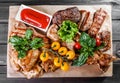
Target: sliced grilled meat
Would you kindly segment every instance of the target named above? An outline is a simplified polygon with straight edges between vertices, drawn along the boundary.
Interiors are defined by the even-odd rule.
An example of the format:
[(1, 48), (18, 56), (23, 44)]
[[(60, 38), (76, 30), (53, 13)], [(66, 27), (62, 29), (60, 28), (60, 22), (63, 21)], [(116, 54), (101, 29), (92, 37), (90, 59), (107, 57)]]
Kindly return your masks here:
[(96, 35), (100, 29), (107, 15), (107, 12), (100, 8), (100, 9), (96, 11), (94, 15), (93, 22), (88, 32), (90, 36), (95, 37), (96, 37)]
[(52, 23), (59, 25), (65, 20), (70, 20), (77, 23), (79, 21), (81, 16), (78, 8), (76, 7), (72, 7), (70, 8), (66, 8), (68, 9), (58, 11), (54, 14), (52, 19)]
[(56, 24), (52, 24), (49, 28), (49, 30), (47, 32), (47, 37), (51, 39), (53, 41), (58, 41), (59, 39), (59, 37), (57, 33), (58, 29), (58, 26)]
[(80, 11), (81, 17), (79, 24), (78, 22), (78, 27), (80, 31), (87, 31), (90, 27), (92, 23), (92, 16), (89, 11), (88, 13), (86, 10), (82, 10)]

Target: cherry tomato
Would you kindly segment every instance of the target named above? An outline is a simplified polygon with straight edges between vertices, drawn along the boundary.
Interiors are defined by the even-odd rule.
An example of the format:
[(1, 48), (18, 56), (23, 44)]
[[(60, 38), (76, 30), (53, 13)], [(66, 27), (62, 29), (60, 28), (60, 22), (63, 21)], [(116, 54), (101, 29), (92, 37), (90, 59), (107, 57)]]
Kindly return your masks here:
[(60, 43), (58, 42), (53, 42), (51, 46), (52, 49), (54, 50), (58, 50), (60, 47)]
[(49, 56), (47, 52), (44, 52), (40, 54), (40, 59), (44, 62), (48, 60)]
[(56, 67), (60, 67), (62, 63), (62, 59), (60, 57), (56, 57), (55, 59), (54, 57), (54, 64)]
[(63, 62), (61, 66), (61, 70), (66, 71), (70, 70), (69, 69), (69, 64), (67, 62)]
[(101, 44), (100, 38), (96, 38), (96, 46), (100, 46)]
[(63, 56), (66, 55), (67, 51), (67, 48), (65, 47), (61, 47), (58, 51), (59, 54)]
[(79, 50), (81, 47), (80, 43), (76, 42), (74, 46), (75, 49)]
[(66, 53), (67, 59), (72, 60), (75, 56), (75, 52), (73, 51), (69, 51)]

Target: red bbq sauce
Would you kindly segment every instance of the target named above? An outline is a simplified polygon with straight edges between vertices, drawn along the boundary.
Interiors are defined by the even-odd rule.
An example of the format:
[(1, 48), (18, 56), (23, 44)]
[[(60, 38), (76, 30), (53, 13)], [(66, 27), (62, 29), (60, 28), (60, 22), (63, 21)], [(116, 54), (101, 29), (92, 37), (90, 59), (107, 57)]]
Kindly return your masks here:
[(21, 13), (21, 18), (24, 22), (32, 24), (34, 26), (44, 29), (46, 29), (50, 21), (50, 17), (49, 17), (46, 15), (35, 11), (31, 9), (26, 8), (22, 10)]

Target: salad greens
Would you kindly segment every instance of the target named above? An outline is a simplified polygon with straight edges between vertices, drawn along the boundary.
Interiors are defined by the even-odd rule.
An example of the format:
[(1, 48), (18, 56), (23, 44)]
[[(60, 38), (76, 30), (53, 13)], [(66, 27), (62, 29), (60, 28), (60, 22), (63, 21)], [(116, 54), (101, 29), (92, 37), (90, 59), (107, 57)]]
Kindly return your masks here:
[(33, 31), (29, 29), (27, 31), (26, 29), (25, 37), (23, 38), (18, 36), (14, 36), (10, 37), (9, 41), (14, 47), (18, 52), (18, 58), (22, 58), (26, 56), (27, 51), (31, 49), (37, 49), (43, 46), (44, 44), (42, 39), (40, 38), (36, 38), (32, 39)]
[(58, 29), (58, 34), (62, 40), (63, 41), (67, 42), (71, 42), (73, 39), (75, 35), (78, 31), (78, 27), (77, 29), (78, 25), (77, 24), (69, 20), (65, 20), (67, 21), (63, 21), (61, 26), (59, 30)]
[(80, 54), (78, 58), (79, 59), (74, 60), (73, 65), (76, 66), (80, 66), (84, 64), (88, 58), (89, 56), (93, 56), (94, 55), (94, 51), (98, 50), (104, 47), (103, 43), (101, 46), (97, 47), (96, 48), (96, 43), (95, 39), (90, 37), (87, 33), (83, 32), (82, 31), (81, 36), (79, 42), (81, 44), (82, 48), (79, 50)]

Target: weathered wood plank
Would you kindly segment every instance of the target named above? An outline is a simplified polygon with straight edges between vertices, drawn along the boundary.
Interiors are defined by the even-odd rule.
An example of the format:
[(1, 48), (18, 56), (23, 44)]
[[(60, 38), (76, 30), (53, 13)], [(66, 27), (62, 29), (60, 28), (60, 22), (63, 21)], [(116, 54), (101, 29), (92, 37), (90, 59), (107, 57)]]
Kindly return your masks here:
[(32, 79), (28, 80), (24, 79), (18, 79), (20, 78), (16, 79), (12, 78), (14, 79), (8, 79), (6, 78), (6, 74), (0, 74), (0, 79), (1, 81), (0, 82), (3, 83), (7, 83), (9, 80), (9, 83), (16, 83), (16, 82), (20, 83), (21, 81), (33, 83), (33, 82), (37, 83), (42, 82), (43, 83), (47, 83), (48, 81), (52, 83), (57, 81), (57, 83), (62, 83), (60, 82), (65, 83), (72, 83), (76, 82), (74, 83), (78, 82), (77, 83), (81, 82), (88, 83), (95, 83), (93, 82), (98, 83), (102, 83), (100, 82), (105, 83), (119, 83), (120, 81), (119, 77), (120, 73), (119, 69), (120, 71), (120, 64), (114, 64), (113, 67), (113, 76), (111, 77), (95, 78), (54, 78), (50, 79), (52, 78), (37, 79)]
[(9, 8), (7, 7), (0, 7), (1, 12), (0, 13), (0, 22), (7, 22), (9, 13)]
[(0, 50), (1, 48), (0, 53), (0, 65), (6, 65), (6, 63), (7, 57), (6, 59), (7, 53), (7, 45), (0, 45)]
[[(51, 3), (49, 2), (60, 3), (80, 3), (84, 4), (87, 3), (92, 4), (92, 3), (96, 4), (97, 3), (101, 3), (99, 4), (104, 3), (104, 4), (107, 3), (111, 3), (120, 4), (120, 1), (118, 0), (48, 0), (50, 1), (46, 0), (41, 0), (41, 2)], [(41, 3), (40, 2), (39, 0), (33, 0), (35, 1), (31, 0), (0, 0), (1, 3), (23, 3), (27, 2), (25, 3), (30, 2), (27, 4), (32, 3), (34, 3), (39, 4)], [(37, 2), (38, 2), (40, 3), (36, 3)]]
[(0, 74), (6, 74), (7, 71), (7, 67), (5, 66), (0, 66)]
[(112, 23), (112, 32), (113, 30), (112, 34), (113, 40), (120, 40), (120, 21), (116, 20), (113, 20)]
[(7, 39), (8, 31), (8, 24), (4, 23), (0, 23), (0, 43), (7, 43)]

